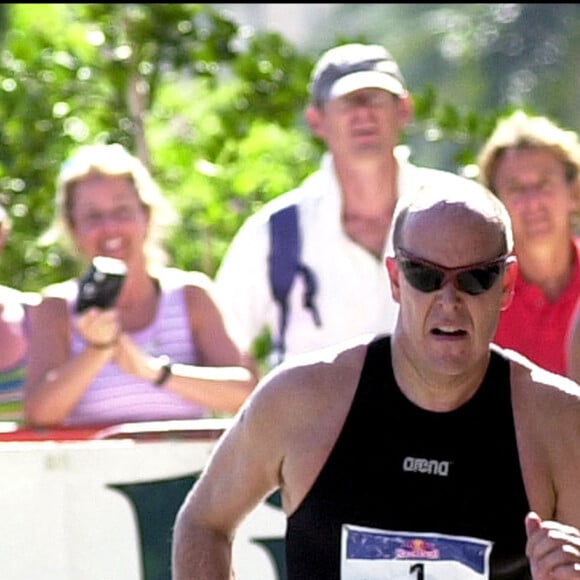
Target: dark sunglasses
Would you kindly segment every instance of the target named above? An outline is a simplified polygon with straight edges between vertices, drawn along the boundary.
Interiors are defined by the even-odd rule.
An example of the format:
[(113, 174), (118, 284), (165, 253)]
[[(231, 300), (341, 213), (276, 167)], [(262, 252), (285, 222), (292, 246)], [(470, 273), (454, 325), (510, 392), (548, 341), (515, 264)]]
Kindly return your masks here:
[(504, 270), (506, 263), (513, 260), (513, 256), (503, 255), (493, 260), (456, 268), (448, 268), (420, 258), (401, 248), (397, 248), (395, 252), (396, 259), (408, 283), (413, 287), (421, 292), (428, 293), (441, 289), (451, 279), (456, 289), (473, 296), (481, 294), (489, 290), (494, 284)]

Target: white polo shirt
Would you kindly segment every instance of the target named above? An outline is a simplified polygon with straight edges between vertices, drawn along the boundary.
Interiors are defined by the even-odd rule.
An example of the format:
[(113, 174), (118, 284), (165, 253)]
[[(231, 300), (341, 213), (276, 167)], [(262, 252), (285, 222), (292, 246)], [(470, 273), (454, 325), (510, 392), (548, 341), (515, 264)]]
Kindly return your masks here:
[[(270, 241), (268, 220), (271, 213), (289, 204), (297, 203), (299, 207), (299, 221), (302, 239), (302, 260), (315, 273), (317, 284), (315, 302), (320, 315), (321, 326), (317, 327), (310, 311), (303, 306), (304, 285), (301, 277), (296, 277), (289, 298), (289, 310), (286, 334), (286, 356), (324, 347), (367, 333), (384, 333), (393, 331), (399, 306), (392, 299), (389, 280), (384, 262), (349, 237), (343, 229), (341, 220), (342, 198), (331, 155), (328, 151), (322, 158), (320, 169), (310, 176), (297, 188), (275, 198), (246, 220), (233, 239), (215, 276), (218, 298), (243, 347), (248, 348), (265, 327), (270, 328), (273, 335), (277, 335), (279, 324), (279, 308), (272, 295), (268, 274), (268, 255), (270, 251)], [(417, 190), (427, 180), (440, 179), (450, 174), (439, 170), (418, 167), (398, 158), (399, 169), (398, 196)], [(384, 253), (389, 252), (391, 241), (388, 235)]]

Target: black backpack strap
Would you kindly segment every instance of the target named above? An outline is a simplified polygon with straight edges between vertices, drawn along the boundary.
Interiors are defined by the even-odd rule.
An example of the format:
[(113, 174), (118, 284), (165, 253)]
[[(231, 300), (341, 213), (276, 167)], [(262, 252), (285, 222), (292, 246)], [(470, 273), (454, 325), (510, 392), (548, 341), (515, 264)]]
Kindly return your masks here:
[(306, 265), (302, 264), (300, 259), (301, 249), (301, 241), (298, 223), (298, 207), (293, 204), (271, 214), (269, 222), (270, 232), (269, 276), (273, 295), (280, 308), (280, 335), (273, 338), (273, 354), (277, 359), (275, 363), (281, 362), (285, 353), (285, 334), (288, 321), (289, 310), (288, 297), (294, 278), (298, 274), (303, 276), (305, 283), (304, 307), (310, 309), (317, 327), (321, 325), (320, 317), (314, 301), (317, 288), (315, 275)]

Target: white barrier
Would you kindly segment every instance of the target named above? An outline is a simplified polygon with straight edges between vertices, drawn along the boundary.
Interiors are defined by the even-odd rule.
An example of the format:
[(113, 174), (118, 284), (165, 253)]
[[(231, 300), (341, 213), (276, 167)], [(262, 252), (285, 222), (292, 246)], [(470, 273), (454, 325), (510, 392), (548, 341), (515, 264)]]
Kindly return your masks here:
[[(177, 431), (162, 423), (144, 432), (144, 425), (106, 432), (91, 440), (50, 439), (0, 441), (0, 579), (5, 580), (169, 580), (171, 529), (178, 507), (205, 464), (219, 435), (227, 426), (227, 420), (209, 423), (201, 421), (188, 427), (182, 421)], [(247, 519), (239, 530), (234, 547), (234, 558), (237, 580), (282, 580), (285, 576), (281, 553), (286, 519), (279, 507), (264, 501)]]

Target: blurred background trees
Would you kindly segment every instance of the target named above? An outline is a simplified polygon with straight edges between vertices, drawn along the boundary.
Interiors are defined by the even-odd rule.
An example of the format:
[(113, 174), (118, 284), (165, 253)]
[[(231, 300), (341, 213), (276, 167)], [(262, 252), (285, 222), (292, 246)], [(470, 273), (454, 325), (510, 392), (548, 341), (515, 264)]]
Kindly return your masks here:
[(231, 14), (211, 4), (2, 4), (0, 10), (0, 199), (8, 208), (14, 225), (11, 238), (0, 258), (0, 281), (27, 290), (36, 290), (46, 284), (77, 273), (72, 261), (60, 247), (39, 248), (35, 241), (52, 219), (55, 180), (62, 162), (77, 146), (97, 141), (119, 141), (145, 161), (182, 216), (182, 224), (170, 237), (170, 251), (177, 266), (213, 274), (229, 241), (245, 217), (265, 201), (294, 186), (317, 166), (322, 146), (309, 133), (301, 116), (307, 100), (310, 69), (321, 51), (338, 42), (357, 40), (384, 43), (398, 60), (414, 96), (415, 121), (402, 138), (409, 144), (415, 162), (465, 172), (498, 116), (518, 105), (550, 116), (568, 128), (577, 129), (580, 76), (575, 60), (580, 48), (580, 8), (574, 4), (434, 4), (336, 4), (331, 18), (319, 23), (313, 17), (310, 41), (297, 47), (278, 32), (241, 27)]

